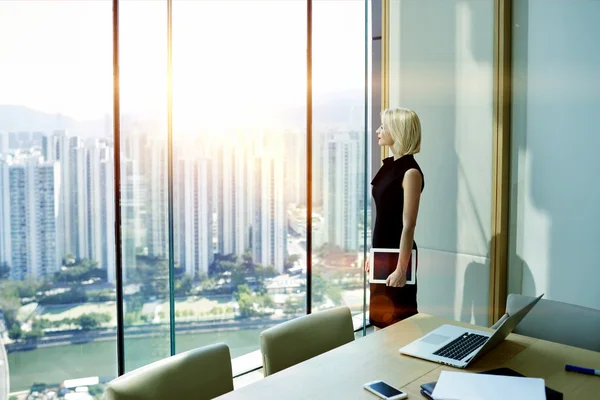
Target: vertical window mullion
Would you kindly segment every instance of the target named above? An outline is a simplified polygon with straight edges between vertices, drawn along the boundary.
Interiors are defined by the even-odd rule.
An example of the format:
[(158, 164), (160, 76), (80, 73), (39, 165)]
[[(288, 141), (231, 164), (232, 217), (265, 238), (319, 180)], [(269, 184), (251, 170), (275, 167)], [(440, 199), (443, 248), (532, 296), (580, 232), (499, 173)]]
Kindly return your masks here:
[(306, 183), (307, 185), (307, 208), (306, 206), (307, 213), (306, 230), (307, 238), (306, 251), (307, 255), (306, 290), (306, 313), (310, 314), (312, 310), (312, 180), (312, 91), (312, 0), (307, 0), (307, 42), (306, 65), (307, 70), (306, 121), (306, 130), (307, 140), (306, 145), (307, 157), (306, 161), (307, 175)]
[(173, 181), (173, 122), (172, 117), (173, 107), (172, 84), (172, 0), (167, 0), (167, 65), (167, 98), (168, 132), (168, 241), (169, 275), (169, 299), (170, 321), (170, 354), (174, 355), (176, 351), (175, 342), (175, 314), (174, 291), (174, 226)]

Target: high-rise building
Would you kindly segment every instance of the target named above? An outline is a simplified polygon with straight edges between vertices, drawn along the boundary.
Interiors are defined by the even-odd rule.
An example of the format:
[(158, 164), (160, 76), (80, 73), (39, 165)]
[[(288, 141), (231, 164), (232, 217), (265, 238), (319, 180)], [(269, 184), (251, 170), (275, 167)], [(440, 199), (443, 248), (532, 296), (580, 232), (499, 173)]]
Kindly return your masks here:
[(147, 150), (148, 152), (147, 164), (144, 174), (147, 180), (149, 209), (147, 214), (148, 218), (148, 236), (147, 243), (149, 255), (159, 257), (167, 257), (168, 253), (168, 242), (169, 238), (168, 227), (168, 188), (167, 149), (165, 141), (154, 140), (149, 143)]
[(324, 148), (326, 144), (326, 134), (321, 131), (316, 131), (313, 138), (312, 155), (312, 172), (313, 170), (312, 178), (313, 182), (312, 203), (315, 208), (320, 208), (323, 204), (323, 198), (324, 182), (325, 180), (323, 172), (324, 164)]
[(106, 270), (109, 283), (115, 280), (115, 259), (114, 224), (115, 220), (114, 209), (114, 180), (113, 149), (108, 147), (105, 142), (93, 140), (86, 147), (87, 152), (86, 157), (86, 204), (85, 208), (87, 239), (87, 253), (86, 257), (97, 262), (99, 266)]
[(185, 270), (187, 275), (195, 277), (199, 274), (208, 274), (210, 265), (213, 260), (213, 247), (212, 240), (213, 228), (212, 182), (211, 160), (205, 157), (201, 157), (197, 159), (181, 159), (177, 162), (175, 174), (174, 196), (176, 200), (175, 211), (175, 235), (176, 259)]
[[(4, 154), (0, 154), (0, 264), (10, 265), (11, 261), (11, 247), (10, 243), (11, 225), (10, 213), (9, 180), (8, 156)], [(8, 141), (8, 136), (0, 136), (0, 140), (5, 137)]]
[(8, 153), (8, 135), (5, 133), (0, 131), (0, 158)]
[(71, 237), (70, 241), (72, 248), (68, 249), (77, 259), (90, 258), (91, 244), (93, 236), (88, 229), (88, 195), (95, 196), (94, 192), (90, 193), (89, 189), (90, 181), (89, 171), (90, 167), (86, 155), (86, 151), (80, 138), (76, 137), (69, 137), (70, 156), (69, 161), (61, 162), (61, 167), (69, 169), (69, 174), (70, 200), (67, 207), (70, 214)]
[(247, 194), (245, 162), (248, 149), (235, 150), (227, 146), (219, 146), (216, 155), (216, 180), (215, 184), (217, 192), (218, 240), (218, 253), (223, 254), (243, 254), (249, 247), (249, 228), (247, 219)]
[[(122, 195), (120, 200), (127, 202), (127, 226), (131, 233), (130, 238), (131, 243), (127, 244), (123, 243), (124, 248), (131, 246), (134, 261), (135, 259), (136, 248), (148, 247), (148, 241), (147, 232), (149, 207), (148, 172), (150, 168), (151, 156), (149, 153), (148, 135), (135, 133), (123, 135), (123, 144), (121, 154), (121, 183), (127, 186), (126, 194), (127, 198)], [(122, 212), (125, 212), (122, 205)]]
[(286, 161), (284, 166), (285, 176), (285, 200), (286, 204), (292, 203), (298, 205), (306, 205), (306, 198), (307, 194), (306, 183), (306, 135), (299, 131), (291, 131), (285, 133), (285, 155)]
[(358, 141), (353, 139), (347, 134), (333, 134), (327, 141), (325, 146), (323, 172), (324, 178), (323, 192), (324, 216), (326, 224), (327, 242), (330, 246), (338, 247), (349, 251), (358, 249), (358, 233), (359, 229), (358, 220), (359, 211), (358, 206)]
[(100, 229), (101, 239), (101, 253), (98, 261), (101, 266), (106, 269), (108, 282), (114, 283), (116, 279), (115, 218), (114, 153), (114, 148), (106, 146), (100, 149), (99, 182), (99, 192), (95, 194), (99, 197), (101, 214), (100, 221), (101, 225)]
[(284, 200), (284, 165), (282, 156), (260, 155), (255, 158), (254, 166), (255, 180), (253, 185), (255, 190), (254, 213), (254, 218), (252, 226), (252, 252), (255, 262), (272, 266), (280, 273), (284, 272), (287, 242), (287, 221)]
[(4, 234), (0, 243), (2, 256), (9, 266), (11, 278), (17, 280), (42, 278), (58, 270), (61, 254), (56, 247), (57, 235), (57, 203), (61, 176), (59, 163), (45, 162), (39, 154), (19, 154), (12, 158), (0, 161), (0, 191), (3, 195), (3, 200), (0, 206), (0, 224)]
[(57, 246), (59, 253), (63, 256), (70, 253), (75, 254), (75, 249), (73, 235), (71, 200), (72, 196), (71, 187), (71, 155), (69, 139), (65, 130), (57, 130), (49, 137), (44, 139), (42, 147), (45, 148), (45, 160), (48, 162), (59, 162), (60, 168), (60, 186), (57, 190), (58, 203), (57, 208), (58, 215), (57, 228)]

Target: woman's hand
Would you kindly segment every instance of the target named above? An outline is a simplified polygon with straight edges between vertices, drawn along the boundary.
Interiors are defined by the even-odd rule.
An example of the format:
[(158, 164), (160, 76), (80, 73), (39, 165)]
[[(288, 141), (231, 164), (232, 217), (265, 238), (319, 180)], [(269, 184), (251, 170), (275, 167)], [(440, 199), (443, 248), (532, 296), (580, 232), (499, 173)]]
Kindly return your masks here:
[(370, 270), (370, 265), (369, 258), (368, 256), (365, 260), (364, 264), (364, 268), (366, 273), (369, 274)]
[(386, 280), (386, 286), (395, 287), (401, 287), (405, 286), (406, 282), (406, 271), (405, 271), (400, 268), (396, 268), (396, 270), (391, 274), (390, 274)]

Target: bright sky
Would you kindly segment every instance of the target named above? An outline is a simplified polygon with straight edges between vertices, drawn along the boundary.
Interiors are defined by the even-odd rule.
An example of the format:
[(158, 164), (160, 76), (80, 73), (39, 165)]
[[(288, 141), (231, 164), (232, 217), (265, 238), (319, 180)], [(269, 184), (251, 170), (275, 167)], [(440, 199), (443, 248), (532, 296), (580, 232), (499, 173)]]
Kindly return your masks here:
[[(302, 0), (217, 0), (173, 0), (174, 119), (183, 126), (191, 126), (200, 118), (218, 121), (235, 114), (237, 119), (252, 118), (257, 109), (303, 105), (305, 101), (306, 2)], [(44, 112), (59, 112), (77, 119), (99, 118), (112, 109), (112, 5), (110, 0), (0, 0), (0, 104), (24, 105)], [(122, 112), (158, 116), (166, 114), (167, 69), (166, 0), (122, 0), (120, 6), (121, 98)], [(313, 7), (313, 89), (315, 97), (350, 89), (362, 88), (364, 83), (364, 0), (315, 0)]]

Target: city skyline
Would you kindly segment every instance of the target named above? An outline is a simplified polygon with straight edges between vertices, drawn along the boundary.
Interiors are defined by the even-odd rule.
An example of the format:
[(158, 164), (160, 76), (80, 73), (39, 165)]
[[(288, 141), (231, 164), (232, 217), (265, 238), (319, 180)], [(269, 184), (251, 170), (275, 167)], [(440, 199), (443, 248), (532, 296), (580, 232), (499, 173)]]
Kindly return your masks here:
[[(208, 273), (215, 254), (240, 256), (250, 250), (256, 263), (273, 266), (278, 273), (283, 273), (287, 257), (288, 215), (291, 207), (303, 206), (303, 181), (285, 178), (301, 178), (306, 168), (304, 157), (288, 159), (303, 138), (296, 133), (268, 132), (262, 135), (236, 137), (237, 148), (212, 138), (198, 139), (205, 148), (198, 156), (183, 144), (176, 146), (174, 163), (175, 261), (192, 278)], [(24, 272), (13, 276), (22, 280), (27, 275), (38, 278), (58, 271), (65, 256), (72, 253), (77, 259), (90, 259), (106, 270), (109, 282), (114, 282), (114, 198), (113, 151), (111, 141), (94, 139), (82, 140), (59, 129), (51, 134), (20, 132), (16, 135), (0, 134), (2, 192), (18, 195), (21, 201), (4, 202), (0, 206), (3, 225), (31, 214), (17, 208), (15, 204), (37, 204), (44, 195), (49, 198), (44, 205), (55, 217), (45, 242), (29, 236), (14, 228), (0, 237), (2, 260)], [(122, 189), (123, 264), (126, 271), (136, 267), (135, 255), (140, 253), (168, 259), (166, 140), (140, 133), (124, 135), (122, 147)], [(347, 251), (358, 250), (358, 198), (359, 188), (358, 153), (359, 138), (351, 132), (331, 131), (316, 136), (315, 146), (324, 149), (315, 153), (312, 166), (318, 171), (313, 201), (316, 206), (315, 213), (323, 213), (324, 235), (323, 242)], [(23, 176), (39, 176), (38, 168), (51, 168), (52, 185), (40, 180), (38, 186), (48, 186), (48, 192), (31, 192), (32, 182), (10, 180), (22, 164), (32, 170)], [(23, 249), (54, 248), (55, 259), (36, 267), (37, 259), (19, 262), (15, 247), (24, 239)], [(28, 219), (28, 224), (44, 224), (43, 220)]]

